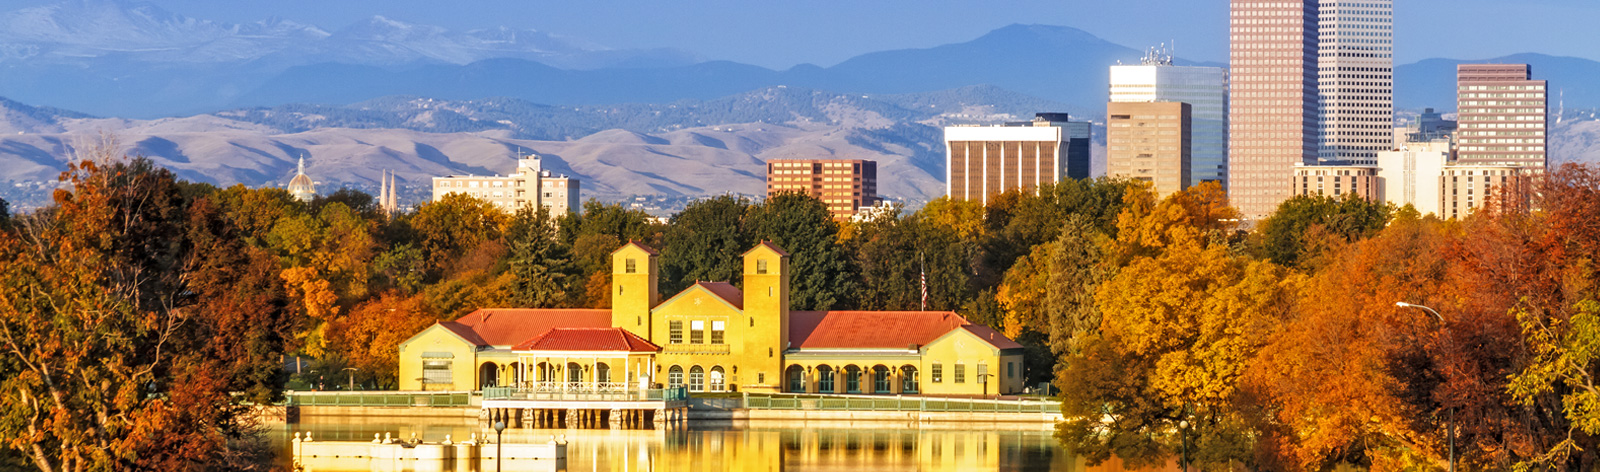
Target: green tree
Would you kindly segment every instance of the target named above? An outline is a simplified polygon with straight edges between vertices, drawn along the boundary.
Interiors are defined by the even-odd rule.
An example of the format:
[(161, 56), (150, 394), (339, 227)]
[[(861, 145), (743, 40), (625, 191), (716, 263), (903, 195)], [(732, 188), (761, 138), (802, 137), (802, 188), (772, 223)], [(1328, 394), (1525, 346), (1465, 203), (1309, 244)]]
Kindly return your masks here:
[(829, 310), (851, 303), (857, 286), (850, 258), (838, 239), (839, 227), (824, 203), (811, 196), (795, 193), (781, 193), (770, 197), (763, 203), (749, 207), (746, 220), (752, 239), (770, 241), (790, 252), (791, 288), (789, 301), (795, 310)]
[(570, 251), (557, 238), (555, 220), (551, 218), (547, 209), (542, 207), (535, 209), (525, 207), (519, 210), (513, 218), (506, 234), (507, 243), (509, 247), (509, 270), (512, 277), (510, 288), (510, 301), (518, 307), (533, 308), (547, 308), (565, 306), (570, 300), (571, 287), (577, 280), (576, 268), (572, 265)]
[(847, 244), (853, 252), (859, 282), (856, 303), (857, 309), (876, 310), (916, 310), (921, 308), (922, 283), (925, 275), (928, 297), (927, 310), (958, 310), (971, 301), (969, 260), (957, 229), (951, 225), (931, 222), (921, 213), (903, 217), (897, 208), (889, 214), (854, 226)]
[(610, 307), (610, 254), (627, 241), (636, 241), (655, 248), (659, 241), (663, 228), (652, 222), (650, 215), (641, 211), (626, 209), (619, 204), (604, 204), (591, 200), (586, 202), (582, 213), (570, 213), (560, 218), (559, 231), (561, 241), (572, 248), (573, 262), (578, 267), (581, 289), (571, 295), (576, 305), (598, 308)]
[(1387, 226), (1394, 209), (1392, 205), (1364, 200), (1352, 193), (1340, 199), (1323, 196), (1296, 196), (1282, 203), (1273, 215), (1264, 220), (1254, 237), (1253, 245), (1260, 256), (1282, 265), (1291, 266), (1300, 265), (1304, 259), (1326, 246), (1329, 237), (1340, 237), (1345, 243), (1369, 237)]
[(692, 202), (684, 211), (674, 215), (663, 237), (663, 246), (661, 251), (662, 293), (673, 294), (687, 288), (697, 281), (725, 281), (737, 284), (741, 282), (742, 254), (755, 245), (744, 226), (744, 216), (751, 205), (741, 197), (721, 196)]

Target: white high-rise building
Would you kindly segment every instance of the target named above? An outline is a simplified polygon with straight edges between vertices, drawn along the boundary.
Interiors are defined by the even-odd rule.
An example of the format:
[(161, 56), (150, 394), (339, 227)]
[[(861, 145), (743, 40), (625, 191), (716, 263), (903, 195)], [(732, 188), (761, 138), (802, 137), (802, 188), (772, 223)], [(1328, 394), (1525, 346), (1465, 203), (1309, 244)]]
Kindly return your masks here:
[(1190, 104), (1190, 177), (1186, 187), (1209, 181), (1217, 181), (1227, 188), (1228, 166), (1228, 117), (1229, 79), (1228, 72), (1225, 68), (1176, 66), (1165, 52), (1152, 51), (1140, 65), (1115, 65), (1110, 68), (1110, 102), (1181, 102)]
[(1319, 161), (1326, 163), (1375, 164), (1378, 152), (1394, 149), (1393, 118), (1394, 75), (1393, 70), (1393, 0), (1320, 0), (1318, 7), (1318, 66), (1319, 116), (1321, 141), (1318, 154)]

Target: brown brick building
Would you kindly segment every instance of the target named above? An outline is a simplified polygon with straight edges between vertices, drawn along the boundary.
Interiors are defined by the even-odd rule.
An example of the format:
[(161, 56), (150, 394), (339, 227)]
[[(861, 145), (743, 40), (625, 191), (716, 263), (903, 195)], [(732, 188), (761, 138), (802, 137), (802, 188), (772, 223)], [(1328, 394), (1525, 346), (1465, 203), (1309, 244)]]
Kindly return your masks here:
[(827, 205), (835, 220), (848, 220), (862, 209), (876, 204), (876, 161), (855, 159), (788, 159), (768, 161), (767, 166), (767, 196), (783, 192), (796, 192), (810, 195), (822, 201)]
[(1526, 64), (1460, 64), (1458, 68), (1458, 109), (1457, 158), (1460, 164), (1532, 167), (1542, 168), (1546, 166), (1547, 85), (1544, 80), (1531, 80), (1531, 67)]

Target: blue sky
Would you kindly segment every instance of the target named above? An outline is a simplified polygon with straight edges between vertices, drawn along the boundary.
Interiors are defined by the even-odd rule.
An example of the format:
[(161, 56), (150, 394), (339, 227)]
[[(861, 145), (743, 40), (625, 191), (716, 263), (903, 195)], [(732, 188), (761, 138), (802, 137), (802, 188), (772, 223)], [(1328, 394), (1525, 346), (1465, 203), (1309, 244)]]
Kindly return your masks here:
[[(504, 25), (531, 28), (569, 36), (612, 47), (676, 47), (706, 56), (779, 69), (807, 62), (827, 66), (864, 52), (961, 42), (1014, 22), (1072, 26), (1135, 49), (1163, 42), (1177, 42), (1179, 56), (1204, 61), (1225, 61), (1227, 0), (561, 0), (153, 0), (154, 4), (187, 16), (241, 23), (274, 16), (310, 23), (332, 31), (375, 14), (405, 21), (463, 29)], [(1405, 63), (1432, 57), (1484, 59), (1522, 51), (1600, 59), (1600, 42), (1594, 41), (1594, 25), (1600, 22), (1600, 0), (1397, 0), (1397, 62)], [(45, 4), (52, 0), (6, 0), (7, 4), (23, 6)]]

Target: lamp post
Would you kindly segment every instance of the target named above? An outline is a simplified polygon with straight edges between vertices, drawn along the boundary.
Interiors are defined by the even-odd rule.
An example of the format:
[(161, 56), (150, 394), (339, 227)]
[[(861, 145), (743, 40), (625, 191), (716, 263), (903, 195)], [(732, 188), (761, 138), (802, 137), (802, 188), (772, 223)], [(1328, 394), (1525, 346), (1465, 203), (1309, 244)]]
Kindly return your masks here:
[(349, 391), (354, 391), (353, 375), (355, 371), (360, 370), (358, 368), (348, 367), (341, 370), (349, 372)]
[(502, 452), (503, 432), (506, 427), (504, 420), (498, 421), (492, 425), (497, 433), (496, 448), (496, 471), (499, 472), (503, 461)]
[(1180, 430), (1180, 435), (1182, 447), (1180, 455), (1180, 465), (1183, 472), (1188, 472), (1187, 443), (1187, 429), (1189, 425), (1186, 419), (1179, 422)]
[[(1449, 472), (1456, 472), (1455, 438), (1455, 420), (1454, 416), (1455, 408), (1451, 407), (1448, 411), (1448, 427), (1447, 432), (1448, 448)], [(1426, 306), (1408, 303), (1403, 301), (1395, 303), (1397, 307), (1406, 308), (1417, 308), (1422, 309), (1433, 315), (1438, 322), (1438, 327), (1441, 331), (1446, 329), (1445, 325), (1445, 321), (1438, 311)]]

